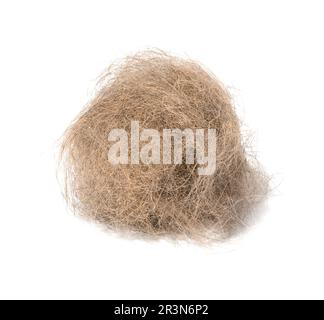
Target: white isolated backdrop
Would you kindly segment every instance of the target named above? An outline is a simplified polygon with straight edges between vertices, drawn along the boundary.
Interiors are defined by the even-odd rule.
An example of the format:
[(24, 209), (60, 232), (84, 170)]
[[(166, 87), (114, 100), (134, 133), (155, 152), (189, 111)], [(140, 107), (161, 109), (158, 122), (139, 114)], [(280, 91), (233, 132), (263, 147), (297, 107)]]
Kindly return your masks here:
[[(324, 299), (324, 250), (323, 165), (324, 56), (323, 35), (324, 26), (322, 1), (141, 1), (116, 1), (13, 1), (0, 2), (0, 103), (1, 107), (0, 208), (0, 299), (283, 299)], [(124, 56), (146, 48), (158, 48), (200, 61), (230, 88), (234, 96), (238, 113), (253, 135), (254, 144), (259, 159), (272, 177), (273, 192), (259, 221), (244, 234), (226, 243), (203, 247), (187, 243), (153, 242), (120, 238), (76, 217), (66, 209), (55, 177), (55, 156), (57, 141), (70, 122), (91, 97), (97, 76), (112, 62)]]

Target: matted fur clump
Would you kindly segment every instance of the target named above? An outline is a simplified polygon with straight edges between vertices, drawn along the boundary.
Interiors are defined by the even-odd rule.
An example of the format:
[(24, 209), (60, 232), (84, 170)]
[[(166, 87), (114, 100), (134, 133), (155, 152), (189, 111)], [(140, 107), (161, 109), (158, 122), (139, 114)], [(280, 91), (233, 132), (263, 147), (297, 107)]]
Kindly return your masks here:
[[(248, 159), (241, 136), (239, 121), (235, 113), (229, 93), (217, 79), (196, 63), (168, 55), (162, 52), (146, 51), (127, 58), (120, 63), (109, 68), (100, 81), (100, 90), (77, 119), (66, 132), (63, 139), (61, 154), (61, 163), (64, 175), (65, 196), (71, 208), (78, 214), (93, 219), (114, 230), (135, 232), (155, 236), (174, 236), (178, 238), (191, 238), (198, 239), (223, 238), (230, 235), (240, 227), (244, 226), (253, 209), (265, 195), (267, 188), (266, 180), (256, 165), (252, 165)], [(166, 128), (216, 128), (217, 139), (216, 170), (212, 175), (197, 175), (197, 164), (124, 164), (112, 165), (107, 158), (108, 149), (111, 145), (107, 138), (110, 131), (115, 128), (122, 128), (129, 132), (131, 120), (139, 122), (141, 128), (152, 128), (161, 131)]]

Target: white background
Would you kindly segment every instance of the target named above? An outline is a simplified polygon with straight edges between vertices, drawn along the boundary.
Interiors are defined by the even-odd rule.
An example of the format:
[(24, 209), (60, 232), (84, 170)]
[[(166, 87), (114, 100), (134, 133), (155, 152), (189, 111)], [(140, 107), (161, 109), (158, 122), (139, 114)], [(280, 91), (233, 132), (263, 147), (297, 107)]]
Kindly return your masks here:
[[(322, 1), (120, 1), (0, 1), (0, 142), (0, 298), (63, 299), (153, 299), (158, 298), (207, 299), (324, 298), (324, 253), (323, 167), (324, 53), (323, 40), (324, 22)], [(203, 247), (187, 243), (153, 242), (123, 239), (104, 232), (96, 226), (75, 217), (66, 208), (55, 177), (55, 155), (58, 138), (91, 96), (96, 77), (114, 60), (148, 47), (155, 47), (202, 62), (230, 87), (237, 103), (237, 112), (254, 134), (254, 142), (260, 160), (273, 179), (274, 190), (259, 222), (247, 232), (225, 244)]]

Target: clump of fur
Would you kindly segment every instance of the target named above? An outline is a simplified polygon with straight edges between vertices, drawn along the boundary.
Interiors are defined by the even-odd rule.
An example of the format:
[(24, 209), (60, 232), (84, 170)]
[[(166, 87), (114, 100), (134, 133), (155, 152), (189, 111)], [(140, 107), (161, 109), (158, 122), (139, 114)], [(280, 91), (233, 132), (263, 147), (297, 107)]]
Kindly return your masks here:
[[(230, 96), (222, 84), (211, 74), (207, 72), (197, 63), (168, 55), (162, 52), (146, 51), (125, 59), (122, 63), (110, 67), (101, 79), (99, 92), (64, 135), (61, 152), (61, 166), (64, 176), (64, 191), (67, 202), (74, 211), (81, 215), (95, 220), (114, 230), (135, 232), (159, 237), (164, 236), (174, 236), (178, 238), (225, 238), (244, 225), (251, 212), (264, 196), (267, 189), (266, 179), (256, 165), (252, 165), (248, 160), (241, 137), (239, 121), (234, 110)], [(133, 164), (112, 166), (107, 158), (109, 144), (107, 133), (114, 128), (123, 128), (129, 131), (131, 120), (137, 120), (144, 128), (152, 128), (161, 131), (165, 128), (214, 128), (217, 133), (217, 165), (215, 173), (209, 176), (197, 175), (197, 165), (131, 165)]]

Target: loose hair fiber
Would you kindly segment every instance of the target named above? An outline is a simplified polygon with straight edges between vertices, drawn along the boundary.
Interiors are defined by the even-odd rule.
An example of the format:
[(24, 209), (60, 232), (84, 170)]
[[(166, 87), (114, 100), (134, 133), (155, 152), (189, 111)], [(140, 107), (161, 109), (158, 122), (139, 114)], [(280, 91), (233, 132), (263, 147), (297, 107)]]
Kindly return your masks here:
[[(100, 79), (98, 92), (64, 134), (61, 146), (59, 169), (63, 177), (64, 196), (70, 208), (79, 215), (98, 222), (112, 230), (140, 235), (147, 235), (154, 238), (169, 237), (180, 239), (193, 239), (198, 241), (227, 238), (246, 225), (257, 206), (264, 198), (268, 189), (268, 180), (256, 161), (247, 155), (245, 142), (241, 135), (240, 124), (229, 93), (221, 82), (195, 62), (172, 56), (160, 51), (145, 51), (126, 58), (116, 65), (111, 65)], [(112, 165), (107, 159), (109, 144), (107, 137), (109, 131), (115, 128), (121, 128), (129, 132), (131, 121), (139, 121), (141, 128), (151, 128), (161, 131), (166, 128), (211, 128), (216, 130), (217, 138), (216, 169), (213, 175), (197, 175), (197, 164), (128, 164)]]

